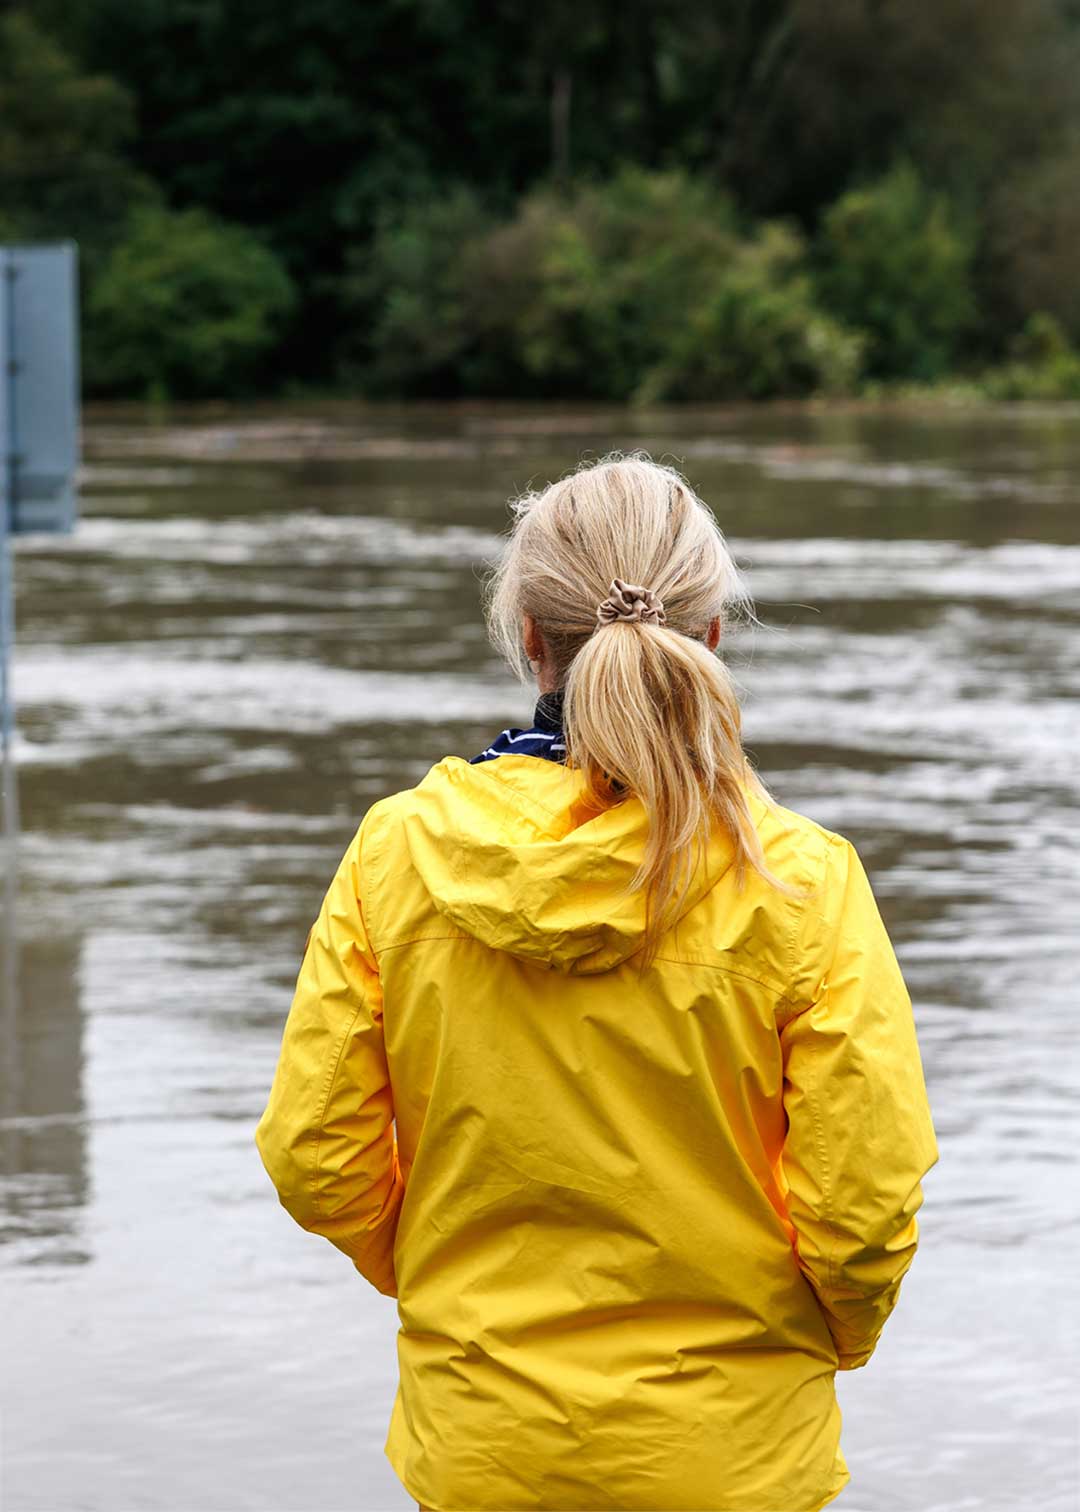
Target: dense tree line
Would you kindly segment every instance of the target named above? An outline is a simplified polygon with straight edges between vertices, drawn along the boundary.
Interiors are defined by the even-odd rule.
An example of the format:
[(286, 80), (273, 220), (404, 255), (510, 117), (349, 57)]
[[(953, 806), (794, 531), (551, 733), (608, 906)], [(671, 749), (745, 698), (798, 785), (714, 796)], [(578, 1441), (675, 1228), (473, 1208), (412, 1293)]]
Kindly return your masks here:
[(285, 379), (387, 392), (554, 392), (654, 398), (847, 389), (869, 379), (933, 380), (949, 370), (1007, 364), (1014, 384), (1050, 363), (1068, 390), (1080, 328), (1080, 7), (1075, 0), (737, 0), (576, 0), (529, 8), (503, 0), (309, 0), (295, 8), (226, 0), (40, 0), (0, 11), (0, 239), (76, 236), (82, 250), (88, 383), (98, 391), (274, 391)]

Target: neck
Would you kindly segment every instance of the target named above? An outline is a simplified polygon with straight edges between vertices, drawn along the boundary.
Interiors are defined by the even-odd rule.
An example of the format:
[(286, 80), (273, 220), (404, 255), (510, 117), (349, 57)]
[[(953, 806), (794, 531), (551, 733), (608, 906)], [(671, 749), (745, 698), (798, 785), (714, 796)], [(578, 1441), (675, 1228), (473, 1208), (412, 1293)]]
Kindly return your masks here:
[(563, 722), (563, 689), (553, 689), (549, 691), (541, 691), (536, 707), (535, 718), (538, 724), (542, 727), (561, 730)]

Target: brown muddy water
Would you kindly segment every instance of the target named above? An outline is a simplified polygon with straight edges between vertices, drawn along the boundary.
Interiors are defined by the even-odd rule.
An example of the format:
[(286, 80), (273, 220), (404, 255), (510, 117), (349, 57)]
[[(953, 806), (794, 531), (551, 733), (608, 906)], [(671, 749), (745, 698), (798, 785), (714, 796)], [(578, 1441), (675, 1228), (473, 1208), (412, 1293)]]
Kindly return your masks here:
[(17, 751), (23, 820), (16, 933), (17, 993), (5, 998), (0, 1117), (0, 1267), (5, 1308), (0, 1494), (6, 1512), (359, 1512), (413, 1507), (382, 1454), (395, 1383), (396, 1311), (329, 1245), (300, 1231), (279, 1207), (253, 1146), (308, 925), (367, 804), (414, 782), (443, 754), (472, 755), (533, 707), (487, 649), (479, 613), (479, 566), (496, 551), (508, 496), (616, 445), (677, 463), (717, 512), (766, 625), (731, 633), (725, 651), (742, 693), (747, 746), (778, 800), (853, 838), (865, 859), (912, 993), (942, 1158), (926, 1181), (921, 1249), (873, 1362), (838, 1381), (852, 1484), (834, 1505), (848, 1512), (1073, 1508), (1078, 1476), (1077, 1150), (1080, 887), (1080, 410), (648, 412), (510, 407), (369, 409), (330, 405), (175, 413), (166, 426), (115, 408), (87, 416), (82, 520), (75, 536), (18, 543)]

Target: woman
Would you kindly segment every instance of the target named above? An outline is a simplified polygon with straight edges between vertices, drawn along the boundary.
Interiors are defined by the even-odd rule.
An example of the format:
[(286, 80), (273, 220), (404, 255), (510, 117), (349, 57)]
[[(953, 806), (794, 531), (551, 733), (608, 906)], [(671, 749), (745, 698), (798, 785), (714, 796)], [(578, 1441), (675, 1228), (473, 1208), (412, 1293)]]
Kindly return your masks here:
[(834, 1374), (868, 1362), (916, 1250), (922, 1178), (938, 1157), (908, 994), (864, 869), (849, 840), (773, 802), (741, 749), (739, 706), (717, 648), (730, 607), (747, 599), (714, 517), (673, 469), (617, 453), (519, 501), (507, 549), (488, 586), (492, 637), (522, 674), (527, 660), (540, 692), (533, 729), (507, 731), (472, 761), (446, 757), (415, 787), (373, 805), (345, 856), (310, 937), (257, 1145), (284, 1205), (300, 1224), (336, 1244), (379, 1292), (398, 1298), (400, 1379), (385, 1452), (422, 1509), (727, 1509), (731, 1512), (813, 1512), (834, 1499), (850, 1478), (840, 1447)]

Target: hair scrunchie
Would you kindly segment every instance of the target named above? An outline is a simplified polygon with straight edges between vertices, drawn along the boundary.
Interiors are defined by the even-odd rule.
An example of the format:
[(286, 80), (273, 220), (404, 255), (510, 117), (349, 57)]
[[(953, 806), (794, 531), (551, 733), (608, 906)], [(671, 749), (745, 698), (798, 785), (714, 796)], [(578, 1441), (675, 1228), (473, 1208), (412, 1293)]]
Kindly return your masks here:
[(620, 621), (651, 623), (659, 626), (667, 623), (663, 604), (655, 592), (647, 587), (627, 583), (615, 577), (611, 583), (608, 597), (597, 607), (597, 619), (600, 626)]

